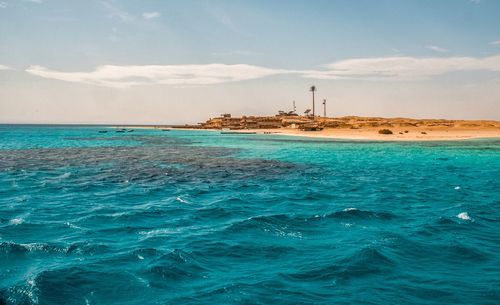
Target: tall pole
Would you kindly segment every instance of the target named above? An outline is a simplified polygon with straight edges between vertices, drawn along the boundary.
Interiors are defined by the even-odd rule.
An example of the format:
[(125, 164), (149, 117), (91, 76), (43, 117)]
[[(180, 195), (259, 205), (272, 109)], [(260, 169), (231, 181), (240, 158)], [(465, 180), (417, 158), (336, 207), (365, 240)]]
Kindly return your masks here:
[(323, 102), (324, 108), (324, 116), (326, 119), (327, 114), (326, 116), (326, 100), (325, 98)]
[(313, 119), (315, 116), (315, 90), (312, 90), (313, 106), (312, 105)]
[(312, 106), (313, 118), (315, 118), (315, 94), (316, 88), (314, 85), (310, 87), (310, 91), (312, 92), (312, 100), (313, 104)]

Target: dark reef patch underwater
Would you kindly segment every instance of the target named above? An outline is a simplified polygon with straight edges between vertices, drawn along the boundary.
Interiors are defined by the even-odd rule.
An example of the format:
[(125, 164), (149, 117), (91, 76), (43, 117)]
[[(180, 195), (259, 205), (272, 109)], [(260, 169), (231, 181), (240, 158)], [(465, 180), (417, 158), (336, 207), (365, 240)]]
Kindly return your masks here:
[(264, 135), (222, 135), (213, 132), (136, 130), (133, 134), (98, 133), (98, 128), (69, 127), (4, 126), (0, 128), (0, 304), (384, 304), (500, 304), (500, 141), (494, 139), (454, 142), (404, 143), (314, 140)]

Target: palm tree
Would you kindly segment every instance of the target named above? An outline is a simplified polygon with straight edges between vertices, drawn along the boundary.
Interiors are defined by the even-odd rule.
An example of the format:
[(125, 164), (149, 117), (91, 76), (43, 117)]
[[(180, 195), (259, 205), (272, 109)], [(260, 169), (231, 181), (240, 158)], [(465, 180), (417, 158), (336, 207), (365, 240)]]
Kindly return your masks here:
[(317, 89), (314, 85), (310, 87), (310, 91), (312, 92), (312, 103), (313, 101), (312, 107), (313, 119), (315, 116), (315, 93), (317, 90)]

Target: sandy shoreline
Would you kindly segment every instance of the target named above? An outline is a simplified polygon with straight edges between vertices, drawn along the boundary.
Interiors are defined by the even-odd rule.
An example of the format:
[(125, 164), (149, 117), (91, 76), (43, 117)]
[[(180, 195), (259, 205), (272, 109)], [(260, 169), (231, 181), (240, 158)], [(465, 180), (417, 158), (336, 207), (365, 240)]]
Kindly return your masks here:
[(316, 138), (343, 139), (364, 140), (393, 141), (439, 141), (462, 140), (471, 139), (494, 138), (500, 138), (500, 129), (443, 129), (435, 128), (431, 129), (413, 128), (392, 128), (393, 134), (389, 135), (379, 134), (377, 129), (346, 129), (326, 128), (320, 131), (304, 131), (293, 129), (263, 130), (253, 130), (256, 132), (270, 132), (274, 134), (293, 136), (298, 136)]
[[(346, 129), (344, 128), (326, 128), (320, 131), (305, 131), (297, 129), (288, 128), (272, 129), (259, 129), (237, 130), (231, 131), (237, 133), (252, 133), (270, 135), (277, 135), (303, 137), (314, 138), (356, 140), (398, 141), (452, 141), (472, 139), (500, 138), (500, 128), (496, 127), (488, 128), (454, 128), (438, 127), (434, 128), (416, 127), (406, 127), (402, 128), (390, 128), (394, 133), (390, 135), (378, 134), (379, 128)], [(219, 132), (222, 130), (216, 129), (173, 128), (165, 126), (116, 126), (120, 128), (153, 129), (161, 130), (162, 129), (179, 130), (202, 131), (210, 131)]]

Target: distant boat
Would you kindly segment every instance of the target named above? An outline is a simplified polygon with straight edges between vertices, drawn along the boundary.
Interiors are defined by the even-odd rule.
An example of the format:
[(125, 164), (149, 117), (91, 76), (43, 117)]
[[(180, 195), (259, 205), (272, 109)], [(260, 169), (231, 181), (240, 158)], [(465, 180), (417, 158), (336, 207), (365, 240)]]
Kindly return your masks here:
[(221, 134), (229, 135), (232, 134), (244, 134), (242, 135), (251, 134), (257, 134), (257, 132), (247, 131), (221, 131)]
[(121, 133), (122, 133), (126, 131), (125, 129), (119, 129), (114, 132)]
[(128, 130), (126, 131), (128, 132), (134, 132), (134, 130), (132, 129)]
[(97, 132), (101, 133), (106, 133), (109, 131), (105, 130), (101, 130)]

